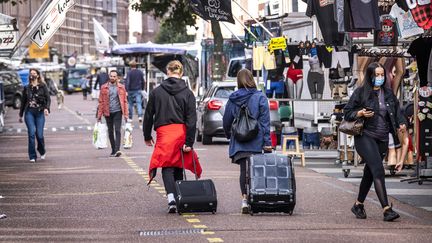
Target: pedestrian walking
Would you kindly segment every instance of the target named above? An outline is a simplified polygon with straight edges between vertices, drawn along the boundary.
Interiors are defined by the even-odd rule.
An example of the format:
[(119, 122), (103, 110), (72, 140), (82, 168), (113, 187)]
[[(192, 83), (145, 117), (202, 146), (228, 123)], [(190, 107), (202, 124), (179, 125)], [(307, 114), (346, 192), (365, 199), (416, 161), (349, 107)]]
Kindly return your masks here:
[[(157, 168), (162, 168), (162, 175), (168, 200), (168, 213), (176, 213), (176, 202), (177, 194), (175, 188), (175, 181), (183, 179), (182, 168), (181, 149), (184, 152), (185, 168), (194, 172), (192, 158), (194, 155), (196, 162), (196, 168), (197, 176), (200, 177), (202, 170), (196, 155), (192, 148), (195, 140), (196, 120), (196, 110), (194, 94), (187, 87), (185, 81), (181, 79), (183, 72), (183, 65), (178, 61), (170, 61), (167, 66), (167, 70), (168, 78), (162, 82), (162, 84), (151, 92), (149, 96), (149, 100), (145, 111), (143, 131), (145, 142), (147, 146), (155, 146), (149, 166), (150, 183), (155, 176)], [(155, 129), (157, 138), (155, 143), (151, 135), (152, 126)]]
[(108, 130), (108, 134), (112, 150), (110, 156), (113, 157), (118, 157), (122, 154), (120, 150), (121, 136), (121, 132), (122, 116), (127, 122), (128, 115), (127, 98), (127, 94), (124, 86), (118, 82), (118, 74), (116, 70), (112, 70), (109, 75), (110, 77), (110, 82), (106, 83), (101, 87), (98, 106), (97, 119), (100, 123), (102, 115), (104, 116), (107, 124)]
[(129, 119), (133, 119), (134, 103), (136, 103), (139, 122), (142, 122), (143, 117), (142, 100), (142, 90), (144, 90), (144, 75), (142, 71), (137, 68), (137, 64), (134, 60), (129, 63), (131, 69), (127, 75), (125, 83), (126, 89), (128, 93), (129, 115)]
[(19, 122), (23, 122), (23, 114), (28, 133), (28, 148), (29, 160), (34, 163), (37, 160), (35, 137), (37, 141), (37, 150), (39, 153), (42, 160), (46, 159), (46, 153), (44, 137), (45, 116), (48, 116), (50, 112), (50, 105), (51, 101), (48, 88), (44, 81), (43, 81), (39, 70), (35, 69), (30, 69), (29, 84), (24, 87), (22, 102), (19, 114)]
[(102, 86), (110, 80), (110, 78), (105, 67), (102, 67), (99, 72), (99, 75), (98, 73), (94, 86), (95, 91), (97, 89), (99, 89), (100, 90)]
[[(262, 92), (258, 90), (252, 74), (248, 69), (241, 69), (237, 75), (237, 82), (238, 90), (231, 94), (227, 103), (226, 106), (223, 118), (223, 127), (227, 138), (230, 139), (229, 150), (229, 156), (232, 160), (232, 163), (239, 164), (240, 166), (240, 187), (242, 195), (241, 212), (247, 214), (249, 209), (247, 201), (246, 176), (246, 168), (250, 155), (272, 150), (270, 134), (270, 119), (268, 101), (267, 97)], [(238, 141), (232, 134), (232, 126), (235, 119), (239, 115), (240, 109), (243, 105), (247, 106), (251, 117), (255, 118), (258, 122), (258, 134), (252, 140), (245, 142)]]
[(388, 201), (387, 193), (385, 183), (385, 173), (382, 161), (386, 154), (388, 149), (389, 137), (390, 132), (393, 137), (394, 146), (398, 147), (400, 144), (397, 134), (398, 131), (404, 133), (406, 132), (406, 122), (401, 112), (398, 100), (390, 89), (386, 87), (386, 71), (381, 64), (374, 62), (368, 66), (364, 79), (363, 85), (356, 89), (344, 109), (344, 119), (348, 121), (354, 121), (357, 119), (364, 119), (364, 125), (362, 135), (354, 136), (355, 148), (365, 163), (363, 175), (360, 185), (358, 197), (351, 210), (359, 219), (365, 219), (367, 216), (364, 207), (364, 202), (373, 182), (378, 197), (383, 210), (383, 221), (392, 221), (400, 217), (398, 213), (392, 210), (392, 206)]
[(83, 100), (87, 100), (88, 89), (90, 86), (89, 87), (89, 82), (88, 78), (83, 75), (81, 78), (80, 83), (81, 88), (82, 90), (83, 96)]

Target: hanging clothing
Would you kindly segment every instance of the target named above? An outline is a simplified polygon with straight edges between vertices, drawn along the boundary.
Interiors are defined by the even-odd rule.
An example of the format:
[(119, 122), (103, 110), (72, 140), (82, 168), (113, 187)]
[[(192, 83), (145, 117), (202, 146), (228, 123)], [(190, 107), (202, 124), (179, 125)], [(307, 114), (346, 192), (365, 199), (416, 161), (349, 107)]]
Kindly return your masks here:
[(306, 15), (309, 17), (316, 16), (323, 38), (325, 43), (330, 45), (332, 44), (339, 45), (343, 40), (338, 32), (338, 24), (333, 17), (334, 15), (334, 0), (309, 0), (306, 12)]
[(414, 20), (410, 11), (405, 11), (397, 5), (395, 3), (392, 8), (390, 14), (392, 17), (396, 18), (399, 32), (399, 34), (402, 38), (406, 38), (424, 33), (423, 29), (418, 27), (417, 23)]
[(264, 63), (265, 47), (263, 46), (254, 46), (253, 48), (253, 52), (252, 56), (253, 60), (253, 70), (261, 70), (262, 67)]
[(398, 40), (398, 35), (396, 23), (396, 19), (394, 18), (390, 15), (382, 15), (380, 18), (381, 30), (375, 30), (374, 33), (374, 45), (377, 46), (397, 46)]
[(291, 61), (290, 65), (294, 65), (294, 68), (297, 69), (303, 69), (303, 57), (300, 53), (300, 51), (298, 45), (288, 45), (287, 47), (289, 55), (290, 61)]
[(339, 52), (333, 49), (332, 56), (331, 68), (337, 68), (338, 64), (343, 68), (348, 68), (352, 67), (350, 65), (349, 56), (347, 51), (341, 51)]
[(276, 64), (275, 55), (270, 53), (267, 49), (268, 48), (265, 48), (264, 55), (264, 65), (265, 69), (270, 70), (276, 69)]
[(420, 81), (420, 86), (426, 86), (428, 82), (427, 77), (429, 61), (430, 54), (432, 49), (432, 38), (430, 37), (420, 37), (418, 38), (412, 42), (408, 50), (408, 53), (415, 57), (417, 61), (419, 77)]
[(357, 0), (353, 1), (349, 1), (349, 9), (351, 13), (353, 26), (355, 29), (372, 30), (379, 30), (380, 28), (379, 18), (378, 5), (378, 0)]
[(420, 27), (426, 30), (432, 27), (432, 20), (431, 22), (432, 14), (432, 8), (431, 1), (429, 0), (406, 0), (409, 8), (412, 14), (413, 18), (418, 25)]

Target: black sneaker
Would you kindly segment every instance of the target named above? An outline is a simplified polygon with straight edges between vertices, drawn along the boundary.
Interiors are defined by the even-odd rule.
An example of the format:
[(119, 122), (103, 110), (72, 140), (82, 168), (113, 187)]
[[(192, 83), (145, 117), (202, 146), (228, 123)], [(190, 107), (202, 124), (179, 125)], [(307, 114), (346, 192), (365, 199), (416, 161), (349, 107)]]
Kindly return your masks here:
[(364, 204), (357, 204), (355, 203), (351, 209), (352, 213), (356, 215), (356, 218), (361, 219), (366, 219), (367, 217), (366, 213), (364, 209)]
[(383, 215), (383, 217), (384, 215), (383, 220), (389, 222), (393, 221), (398, 218), (400, 217), (400, 215), (391, 209), (393, 208), (391, 207), (389, 208), (388, 209), (384, 211)]
[(119, 157), (123, 154), (122, 153), (121, 151), (118, 151), (115, 153), (115, 157)]
[(168, 205), (168, 213), (171, 214), (176, 213), (177, 210), (176, 205)]

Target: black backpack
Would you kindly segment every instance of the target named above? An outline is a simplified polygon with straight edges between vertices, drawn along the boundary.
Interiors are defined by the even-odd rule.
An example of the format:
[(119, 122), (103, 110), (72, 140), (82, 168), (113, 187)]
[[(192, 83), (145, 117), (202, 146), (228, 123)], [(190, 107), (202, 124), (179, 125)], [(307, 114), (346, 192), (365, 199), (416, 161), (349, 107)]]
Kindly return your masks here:
[(249, 110), (247, 106), (249, 99), (246, 103), (241, 106), (237, 115), (233, 122), (231, 132), (235, 139), (240, 142), (247, 142), (253, 140), (257, 135), (259, 131), (258, 120), (253, 117), (250, 114)]

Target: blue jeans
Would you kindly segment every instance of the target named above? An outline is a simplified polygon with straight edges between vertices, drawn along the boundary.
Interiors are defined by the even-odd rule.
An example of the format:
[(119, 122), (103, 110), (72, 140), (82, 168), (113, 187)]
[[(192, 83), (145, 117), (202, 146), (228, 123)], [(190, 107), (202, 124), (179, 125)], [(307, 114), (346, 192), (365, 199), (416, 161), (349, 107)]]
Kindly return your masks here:
[(128, 104), (129, 114), (129, 118), (132, 119), (133, 115), (133, 106), (135, 100), (135, 104), (136, 102), (138, 112), (138, 116), (141, 117), (143, 116), (142, 105), (142, 95), (141, 90), (135, 90), (133, 91), (128, 91)]
[(27, 127), (28, 133), (28, 152), (30, 160), (35, 159), (36, 161), (37, 156), (35, 148), (35, 136), (37, 141), (37, 151), (41, 154), (39, 155), (44, 155), (46, 151), (45, 150), (44, 136), (43, 135), (45, 120), (45, 116), (43, 111), (25, 111), (25, 122)]
[(303, 149), (318, 149), (320, 145), (320, 137), (319, 133), (303, 133)]

